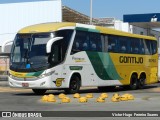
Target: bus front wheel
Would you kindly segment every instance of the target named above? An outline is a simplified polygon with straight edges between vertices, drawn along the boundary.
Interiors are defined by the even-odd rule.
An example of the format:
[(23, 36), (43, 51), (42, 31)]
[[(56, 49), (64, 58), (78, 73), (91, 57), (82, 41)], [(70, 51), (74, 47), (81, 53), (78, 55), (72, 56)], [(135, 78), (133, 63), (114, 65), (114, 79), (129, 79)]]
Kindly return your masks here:
[(38, 95), (42, 95), (48, 90), (44, 89), (32, 89), (33, 92)]
[(65, 89), (65, 92), (68, 93), (73, 94), (78, 92), (80, 88), (80, 78), (78, 76), (74, 75), (73, 75), (70, 81), (70, 83), (69, 88)]

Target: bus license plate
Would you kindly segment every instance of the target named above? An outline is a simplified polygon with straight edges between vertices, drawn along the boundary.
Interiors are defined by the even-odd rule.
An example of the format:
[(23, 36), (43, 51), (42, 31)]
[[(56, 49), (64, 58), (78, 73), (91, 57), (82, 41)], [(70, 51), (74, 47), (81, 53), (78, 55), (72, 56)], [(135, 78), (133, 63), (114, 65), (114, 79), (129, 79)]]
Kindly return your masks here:
[(27, 83), (22, 83), (22, 87), (29, 87), (29, 84)]

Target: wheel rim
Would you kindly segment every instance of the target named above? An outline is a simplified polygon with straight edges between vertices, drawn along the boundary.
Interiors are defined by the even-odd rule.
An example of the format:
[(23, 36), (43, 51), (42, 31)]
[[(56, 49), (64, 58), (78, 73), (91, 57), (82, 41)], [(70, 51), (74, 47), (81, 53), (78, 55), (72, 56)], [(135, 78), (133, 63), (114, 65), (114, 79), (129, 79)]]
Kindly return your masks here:
[(140, 85), (144, 85), (144, 83), (145, 79), (143, 78), (141, 78), (140, 81)]
[(73, 90), (77, 90), (77, 82), (78, 81), (74, 80), (71, 82), (71, 89)]
[(139, 88), (143, 88), (145, 84), (145, 79), (147, 78), (141, 77), (139, 80)]
[(131, 83), (131, 87), (134, 89), (138, 88), (137, 87), (137, 80), (136, 76), (132, 76)]

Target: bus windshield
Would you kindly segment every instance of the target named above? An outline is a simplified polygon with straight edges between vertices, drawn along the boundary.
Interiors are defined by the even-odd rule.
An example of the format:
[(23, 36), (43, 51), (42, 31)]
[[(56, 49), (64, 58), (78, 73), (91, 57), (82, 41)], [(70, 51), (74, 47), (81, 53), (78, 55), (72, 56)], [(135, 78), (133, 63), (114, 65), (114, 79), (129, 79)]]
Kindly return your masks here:
[[(17, 68), (23, 69), (30, 68), (29, 66), (36, 69), (37, 68), (44, 67), (48, 66), (48, 60), (46, 52), (46, 44), (51, 38), (51, 34), (47, 33), (49, 34), (19, 34), (16, 36), (14, 44), (12, 48), (11, 57), (11, 61), (12, 67)], [(29, 65), (28, 67), (25, 65)]]
[[(11, 53), (11, 58), (10, 63), (11, 61), (10, 69), (19, 72), (33, 72), (48, 69), (46, 68), (52, 67), (58, 64), (64, 60), (68, 46), (72, 33), (72, 31), (68, 30), (61, 30), (53, 33), (44, 33), (26, 34), (17, 34), (15, 38)], [(47, 54), (46, 51), (46, 45), (48, 41), (55, 37), (63, 37), (63, 39), (58, 41), (56, 41), (52, 44), (51, 53)]]

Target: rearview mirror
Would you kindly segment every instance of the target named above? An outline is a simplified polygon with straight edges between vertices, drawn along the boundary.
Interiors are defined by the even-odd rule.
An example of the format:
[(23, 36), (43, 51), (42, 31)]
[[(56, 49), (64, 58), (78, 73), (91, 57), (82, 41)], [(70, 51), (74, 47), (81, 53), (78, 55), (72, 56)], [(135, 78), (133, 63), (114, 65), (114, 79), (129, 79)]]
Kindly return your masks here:
[(51, 52), (51, 47), (54, 42), (60, 40), (64, 38), (62, 37), (56, 37), (51, 39), (47, 42), (46, 47), (46, 52), (49, 53)]

